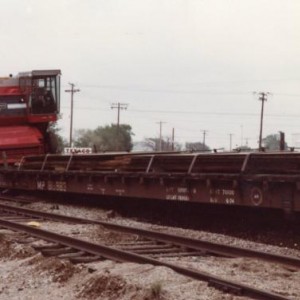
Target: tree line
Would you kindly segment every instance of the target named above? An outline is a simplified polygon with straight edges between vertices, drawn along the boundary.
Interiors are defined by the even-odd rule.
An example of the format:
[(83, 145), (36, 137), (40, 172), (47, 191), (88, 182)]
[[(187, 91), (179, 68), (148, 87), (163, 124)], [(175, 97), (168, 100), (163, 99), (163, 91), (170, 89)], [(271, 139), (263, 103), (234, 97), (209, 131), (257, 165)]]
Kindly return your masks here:
[[(94, 153), (118, 151), (129, 152), (134, 148), (133, 138), (134, 134), (130, 125), (126, 124), (122, 124), (118, 126), (112, 123), (111, 125), (99, 126), (95, 129), (82, 129), (76, 130), (73, 145), (75, 147), (87, 147), (92, 148)], [(208, 152), (214, 150), (207, 145), (205, 145), (201, 142), (186, 142), (184, 146), (180, 143), (174, 142), (169, 137), (161, 139), (153, 137), (151, 138), (146, 138), (142, 141), (138, 143), (135, 143), (136, 148), (142, 151), (179, 151), (184, 150), (192, 152), (200, 152), (198, 151)], [(272, 134), (267, 136), (262, 140), (264, 149), (269, 150), (280, 150), (280, 139), (278, 134)], [(51, 125), (50, 130), (56, 137), (57, 149), (55, 152), (59, 153), (63, 152), (63, 148), (68, 146), (68, 142), (61, 137), (59, 133), (59, 130), (56, 125)], [(247, 151), (252, 150), (246, 145), (240, 147), (236, 150)], [(286, 141), (283, 148), (288, 149)]]

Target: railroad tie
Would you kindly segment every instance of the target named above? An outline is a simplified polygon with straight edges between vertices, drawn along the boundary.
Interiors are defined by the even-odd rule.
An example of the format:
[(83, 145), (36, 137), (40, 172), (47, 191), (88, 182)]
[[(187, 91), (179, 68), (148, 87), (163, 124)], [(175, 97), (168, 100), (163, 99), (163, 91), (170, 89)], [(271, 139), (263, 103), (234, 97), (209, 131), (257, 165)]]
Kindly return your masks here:
[(85, 253), (87, 252), (81, 251), (79, 251), (74, 249), (74, 252), (66, 253), (58, 255), (57, 257), (63, 259), (68, 259), (77, 257), (81, 257), (87, 254)]
[(75, 264), (80, 263), (86, 263), (93, 262), (101, 260), (105, 260), (106, 259), (100, 256), (92, 255), (89, 256), (83, 256), (77, 257), (73, 257), (69, 259), (70, 261), (71, 262)]
[(72, 253), (73, 253), (75, 249), (74, 249), (70, 247), (61, 247), (63, 248), (52, 249), (54, 248), (50, 249), (45, 249), (41, 250), (41, 253), (45, 256), (57, 256), (61, 254)]

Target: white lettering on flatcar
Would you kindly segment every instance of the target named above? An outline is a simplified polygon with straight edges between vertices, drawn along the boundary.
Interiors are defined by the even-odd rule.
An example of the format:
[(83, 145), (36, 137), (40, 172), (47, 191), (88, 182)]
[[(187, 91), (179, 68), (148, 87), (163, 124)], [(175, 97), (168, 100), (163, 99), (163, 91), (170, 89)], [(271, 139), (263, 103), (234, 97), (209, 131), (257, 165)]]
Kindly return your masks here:
[(93, 191), (94, 189), (94, 185), (92, 184), (87, 184), (87, 191)]
[(187, 195), (178, 195), (177, 199), (181, 201), (188, 201), (189, 200), (189, 196)]
[(215, 189), (211, 188), (209, 191), (210, 196), (209, 201), (211, 203), (222, 203), (230, 205), (235, 204), (239, 201), (236, 199), (237, 195), (237, 193), (235, 190), (231, 189)]
[(189, 201), (190, 199), (190, 195), (189, 197), (190, 190), (186, 187), (182, 186), (180, 187), (176, 187), (172, 186), (170, 187), (166, 187), (166, 200), (174, 200), (185, 201)]
[(47, 182), (48, 186), (48, 190), (51, 191), (65, 191), (67, 190), (66, 186), (66, 182), (64, 181), (49, 181)]
[(169, 194), (166, 195), (166, 200), (174, 200), (185, 201), (189, 201), (190, 199), (191, 198), (187, 195), (170, 194)]
[(166, 187), (166, 193), (174, 193), (175, 189), (174, 187)]
[(235, 195), (235, 191), (233, 190), (222, 189), (222, 194), (228, 196), (234, 196)]
[(125, 193), (125, 189), (116, 189), (115, 192), (120, 196), (124, 194)]
[(226, 204), (235, 204), (235, 199), (233, 198), (226, 198), (225, 201)]
[(218, 198), (214, 197), (210, 197), (210, 203), (218, 203)]
[(210, 189), (210, 194), (219, 195), (221, 194), (221, 190), (219, 189)]
[(171, 195), (166, 195), (166, 200), (177, 200), (177, 195), (173, 195), (175, 194)]
[(45, 190), (46, 185), (45, 181), (37, 181), (37, 190)]

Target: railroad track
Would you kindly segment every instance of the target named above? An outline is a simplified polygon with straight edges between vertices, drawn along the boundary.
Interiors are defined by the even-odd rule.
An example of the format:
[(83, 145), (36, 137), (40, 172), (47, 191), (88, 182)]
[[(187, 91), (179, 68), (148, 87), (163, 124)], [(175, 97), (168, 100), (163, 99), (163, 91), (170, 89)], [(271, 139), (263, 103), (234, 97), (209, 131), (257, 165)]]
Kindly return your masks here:
[[(276, 255), (229, 246), (168, 234), (98, 221), (60, 215), (4, 205), (0, 205), (0, 226), (16, 231), (20, 231), (30, 236), (47, 241), (47, 245), (37, 246), (33, 246), (36, 250), (47, 256), (56, 256), (62, 259), (68, 259), (75, 263), (83, 263), (95, 261), (103, 259), (109, 259), (122, 262), (128, 261), (138, 263), (146, 263), (168, 267), (177, 272), (195, 279), (207, 281), (210, 285), (227, 292), (252, 297), (258, 299), (289, 299), (277, 294), (272, 293), (212, 275), (205, 272), (201, 272), (162, 261), (163, 258), (170, 257), (193, 256), (214, 255), (226, 257), (251, 257), (270, 261), (287, 265), (291, 268), (300, 268), (300, 260), (296, 258)], [(40, 229), (31, 227), (20, 223), (26, 221), (39, 219), (73, 223), (102, 225), (111, 230), (138, 235), (141, 238), (133, 243), (120, 243), (109, 246), (87, 242), (82, 240)]]
[(13, 203), (28, 204), (36, 202), (43, 201), (43, 199), (38, 198), (34, 198), (18, 197), (14, 197), (3, 194), (0, 194), (0, 199), (1, 201), (5, 201)]
[(178, 235), (162, 233), (157, 231), (149, 230), (102, 221), (81, 218), (52, 213), (44, 212), (12, 206), (0, 204), (0, 213), (7, 214), (3, 217), (12, 220), (18, 220), (22, 221), (25, 218), (30, 218), (33, 220), (39, 219), (56, 221), (79, 224), (95, 224), (103, 226), (108, 229), (124, 233), (137, 235), (147, 239), (151, 239), (155, 241), (178, 246), (184, 248), (192, 249), (201, 253), (206, 254), (227, 257), (245, 257), (259, 259), (280, 264), (293, 268), (300, 268), (300, 259), (295, 257), (279, 255), (265, 252), (247, 249), (235, 246), (231, 246), (197, 239), (189, 238)]

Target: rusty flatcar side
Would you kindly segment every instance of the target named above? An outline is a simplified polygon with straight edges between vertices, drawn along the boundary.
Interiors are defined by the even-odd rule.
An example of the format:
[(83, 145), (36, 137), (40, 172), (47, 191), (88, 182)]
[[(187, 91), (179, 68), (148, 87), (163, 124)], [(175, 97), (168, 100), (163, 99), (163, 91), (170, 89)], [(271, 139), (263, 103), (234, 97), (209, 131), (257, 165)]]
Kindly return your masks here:
[(287, 213), (300, 212), (300, 153), (291, 153), (276, 152), (272, 153), (213, 153), (209, 154), (177, 153), (157, 153), (119, 154), (113, 153), (93, 155), (52, 155), (25, 157), (18, 169), (0, 169), (0, 187), (22, 190), (30, 190), (112, 196), (156, 199), (172, 201), (188, 201), (212, 204), (231, 205), (280, 209)]

